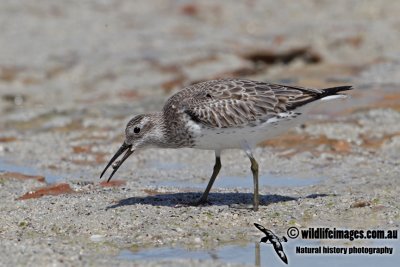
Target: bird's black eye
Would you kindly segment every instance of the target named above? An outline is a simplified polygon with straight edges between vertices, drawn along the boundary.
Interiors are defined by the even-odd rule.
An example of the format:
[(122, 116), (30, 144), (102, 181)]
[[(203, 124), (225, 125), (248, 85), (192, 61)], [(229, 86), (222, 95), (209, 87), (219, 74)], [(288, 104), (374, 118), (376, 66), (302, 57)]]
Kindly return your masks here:
[(140, 132), (140, 128), (139, 127), (135, 127), (134, 129), (134, 133), (136, 133), (136, 134)]

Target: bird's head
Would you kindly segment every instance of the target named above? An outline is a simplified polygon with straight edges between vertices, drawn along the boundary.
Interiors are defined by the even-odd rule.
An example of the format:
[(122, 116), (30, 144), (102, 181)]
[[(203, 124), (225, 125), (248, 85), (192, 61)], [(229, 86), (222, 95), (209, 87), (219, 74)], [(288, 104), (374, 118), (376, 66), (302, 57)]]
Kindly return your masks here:
[[(100, 177), (101, 178), (109, 167), (112, 165), (113, 169), (114, 169), (109, 178), (108, 181), (110, 181), (112, 177), (119, 168), (128, 157), (136, 151), (144, 148), (161, 146), (165, 141), (163, 132), (162, 119), (160, 114), (156, 113), (154, 114), (150, 114), (140, 115), (136, 116), (129, 121), (126, 127), (125, 132), (125, 140), (121, 146), (111, 159), (103, 171)], [(124, 153), (125, 153), (121, 160), (116, 161), (119, 156)]]

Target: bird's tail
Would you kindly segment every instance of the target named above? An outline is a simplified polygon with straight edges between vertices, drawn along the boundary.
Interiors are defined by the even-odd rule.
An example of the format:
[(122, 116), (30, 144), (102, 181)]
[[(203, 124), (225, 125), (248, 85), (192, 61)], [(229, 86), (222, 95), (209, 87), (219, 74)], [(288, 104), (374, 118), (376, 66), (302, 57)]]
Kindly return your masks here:
[(321, 90), (324, 98), (324, 96), (335, 95), (339, 92), (351, 90), (354, 88), (351, 86), (338, 86), (340, 87), (336, 87), (326, 88)]
[(349, 95), (339, 93), (339, 92), (351, 90), (353, 89), (352, 86), (340, 86), (338, 87), (326, 88), (321, 90), (322, 92), (322, 94), (318, 97), (323, 101), (333, 100), (336, 99), (347, 98), (348, 96)]

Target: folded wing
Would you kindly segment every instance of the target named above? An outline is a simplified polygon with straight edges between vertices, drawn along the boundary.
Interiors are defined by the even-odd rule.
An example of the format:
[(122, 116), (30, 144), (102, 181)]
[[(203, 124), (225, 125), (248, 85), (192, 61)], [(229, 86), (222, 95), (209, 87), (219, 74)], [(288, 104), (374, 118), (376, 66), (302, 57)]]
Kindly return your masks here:
[(190, 116), (193, 120), (206, 126), (222, 128), (235, 127), (242, 127), (260, 120), (264, 120), (277, 116), (277, 114), (290, 110), (309, 102), (320, 98), (323, 94), (323, 90), (301, 88), (246, 80), (233, 80), (218, 80), (197, 84), (187, 88), (186, 90), (195, 90), (185, 99), (184, 108), (184, 112)]

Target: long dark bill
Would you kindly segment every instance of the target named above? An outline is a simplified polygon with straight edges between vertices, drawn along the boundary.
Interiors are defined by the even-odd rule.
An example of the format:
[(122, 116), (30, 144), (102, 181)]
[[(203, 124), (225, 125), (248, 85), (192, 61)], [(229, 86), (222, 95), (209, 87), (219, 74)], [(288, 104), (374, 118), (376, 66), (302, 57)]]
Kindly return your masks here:
[(103, 171), (100, 176), (100, 180), (107, 170), (120, 155), (125, 151), (126, 151), (125, 155), (123, 157), (120, 161), (118, 161), (116, 165), (112, 166), (114, 170), (113, 171), (107, 181), (108, 182), (110, 181), (112, 177), (123, 163), (134, 151), (135, 150), (131, 150), (132, 146), (133, 145), (128, 145), (124, 143), (123, 143), (121, 147), (119, 149), (111, 159)]

